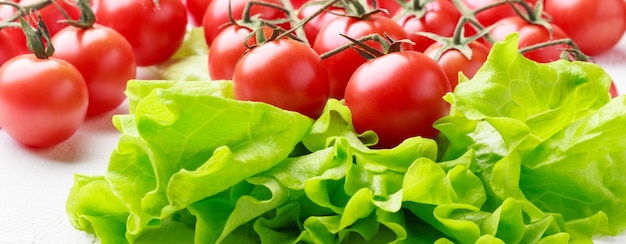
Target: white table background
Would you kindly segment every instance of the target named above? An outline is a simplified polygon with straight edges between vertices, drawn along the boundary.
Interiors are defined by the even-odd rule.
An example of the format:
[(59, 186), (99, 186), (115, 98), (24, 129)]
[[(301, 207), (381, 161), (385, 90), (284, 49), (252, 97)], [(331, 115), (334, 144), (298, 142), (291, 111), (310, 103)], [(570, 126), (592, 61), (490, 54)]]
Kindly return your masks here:
[[(127, 105), (124, 104), (117, 109), (105, 115), (88, 119), (76, 134), (67, 141), (53, 148), (35, 150), (25, 148), (11, 139), (4, 131), (0, 130), (0, 244), (45, 243), (98, 243), (92, 235), (76, 230), (70, 224), (65, 213), (65, 202), (70, 188), (73, 184), (73, 175), (77, 173), (89, 175), (101, 175), (105, 173), (109, 156), (116, 145), (119, 133), (110, 122), (112, 114), (127, 113)], [(606, 69), (615, 81), (621, 93), (626, 94), (626, 37), (624, 37), (618, 46), (608, 53), (594, 57), (595, 61)], [(598, 238), (597, 243), (626, 243), (626, 232), (619, 237), (607, 238)]]

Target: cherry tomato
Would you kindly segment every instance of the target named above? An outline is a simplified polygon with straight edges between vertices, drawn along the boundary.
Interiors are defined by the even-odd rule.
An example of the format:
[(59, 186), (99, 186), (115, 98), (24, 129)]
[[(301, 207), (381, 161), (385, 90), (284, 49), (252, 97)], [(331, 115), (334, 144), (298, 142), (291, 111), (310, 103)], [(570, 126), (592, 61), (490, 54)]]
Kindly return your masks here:
[[(488, 56), (490, 49), (480, 42), (476, 41), (466, 44), (471, 49), (472, 53), (471, 58), (469, 59), (457, 49), (450, 49), (443, 52), (437, 63), (441, 66), (450, 82), (452, 90), (457, 86), (459, 73), (462, 72), (467, 78), (472, 78), (484, 63)], [(430, 57), (435, 58), (436, 54), (444, 45), (440, 43), (435, 43), (423, 52)]]
[[(248, 49), (244, 44), (247, 37), (253, 32), (249, 28), (237, 25), (229, 25), (216, 36), (211, 45), (211, 50), (208, 55), (208, 61), (209, 73), (212, 80), (232, 80), (236, 64), (241, 57)], [(269, 27), (264, 27), (264, 34), (268, 39), (271, 35), (273, 30)], [(248, 46), (256, 45), (255, 35), (246, 41)]]
[(89, 104), (86, 116), (96, 116), (110, 111), (118, 107), (126, 98), (124, 93), (127, 81), (136, 77), (136, 63), (132, 47), (123, 36), (111, 28), (96, 24), (91, 28), (85, 29), (69, 26), (57, 33), (52, 40), (55, 50), (54, 57), (68, 61), (78, 69), (85, 79), (89, 93)]
[[(495, 40), (503, 40), (511, 33), (516, 32), (520, 34), (519, 47), (521, 48), (553, 40), (563, 39), (569, 37), (557, 26), (552, 23), (552, 36), (547, 28), (541, 25), (532, 24), (518, 16), (514, 16), (505, 18), (497, 22), (495, 27), (489, 32)], [(564, 49), (572, 48), (564, 44), (559, 44), (557, 45), (553, 45), (528, 52), (524, 53), (524, 56), (537, 62), (546, 63), (560, 59), (561, 54)]]
[(359, 67), (354, 73), (347, 85), (345, 95), (345, 103), (350, 109), (352, 113), (352, 121), (357, 132), (361, 133), (368, 130), (372, 130), (378, 134), (379, 141), (376, 147), (386, 148), (393, 147), (410, 137), (419, 136), (433, 138), (438, 135), (438, 131), (432, 126), (435, 121), (449, 113), (449, 105), (441, 98), (451, 90), (449, 82), (443, 70), (434, 60), (422, 53), (414, 51), (400, 51), (381, 56), (371, 60)]
[(579, 47), (586, 55), (596, 55), (611, 49), (617, 44), (626, 31), (626, 1), (620, 0), (605, 0), (599, 1), (577, 0), (545, 0), (545, 10), (551, 17), (554, 24), (559, 26)]
[(612, 98), (619, 96), (619, 92), (616, 86), (614, 81), (612, 81), (610, 86), (609, 93)]
[(18, 45), (14, 43), (10, 35), (4, 30), (8, 30), (6, 29), (0, 29), (0, 65), (12, 58), (21, 54), (18, 49), (17, 47)]
[(134, 0), (130, 1), (110, 0), (93, 0), (93, 9), (97, 18), (98, 23), (111, 28), (123, 35), (129, 42), (133, 48), (138, 66), (149, 66), (161, 63), (169, 59), (178, 49), (182, 43), (185, 35), (187, 24), (187, 10), (181, 0), (159, 0), (158, 8), (152, 0)]
[[(337, 7), (331, 7), (326, 11), (321, 13), (313, 18), (304, 25), (304, 30), (307, 39), (309, 43), (313, 44), (321, 28), (325, 25), (331, 20), (340, 16), (341, 15), (345, 15), (346, 13), (344, 9)], [(298, 13), (298, 18), (303, 19), (310, 16), (323, 7), (324, 0), (319, 2), (322, 4), (311, 4), (303, 6)]]
[[(353, 17), (338, 17), (328, 22), (320, 31), (313, 45), (314, 50), (320, 54), (323, 54), (350, 42), (348, 39), (339, 35), (341, 33), (352, 38), (357, 39), (372, 34), (387, 35), (395, 40), (408, 39), (408, 35), (401, 26), (389, 18), (381, 15), (373, 15), (366, 19), (361, 19)], [(368, 61), (353, 49), (347, 49), (329, 57), (324, 60), (324, 64), (329, 73), (331, 87), (330, 90), (330, 97), (340, 99), (344, 97), (345, 87), (352, 74), (359, 66)], [(374, 41), (367, 41), (364, 43), (382, 51), (380, 44)], [(412, 46), (407, 43), (401, 46), (407, 50), (411, 50)]]
[(319, 56), (309, 45), (290, 39), (278, 39), (263, 44), (247, 52), (236, 65), (233, 77), (233, 90), (235, 99), (263, 102), (271, 104), (280, 108), (298, 112), (312, 118), (319, 117), (328, 99), (329, 93), (329, 84), (328, 75)]
[(202, 20), (205, 12), (207, 8), (211, 1), (212, 0), (186, 0), (186, 3), (187, 9), (190, 15), (190, 17), (194, 26), (198, 26), (202, 24)]
[[(206, 44), (210, 46), (216, 36), (224, 27), (230, 23), (228, 16), (228, 8), (230, 3), (232, 15), (235, 20), (241, 20), (243, 15), (244, 7), (252, 0), (213, 0), (208, 6), (203, 18), (203, 26)], [(278, 9), (270, 7), (257, 5), (253, 5), (250, 9), (250, 16), (259, 15), (264, 20), (270, 20), (283, 19), (287, 18), (287, 14)], [(258, 1), (282, 6), (281, 0), (260, 0)], [(281, 25), (284, 28), (289, 29), (288, 23)]]
[(27, 146), (34, 147), (49, 147), (60, 143), (70, 138), (78, 129), (84, 120), (88, 104), (88, 94), (85, 81), (79, 71), (68, 62), (54, 58), (40, 59), (31, 54), (25, 54), (13, 58), (0, 67), (0, 125), (5, 132), (17, 141)]
[(424, 51), (435, 42), (435, 41), (427, 37), (416, 34), (414, 32), (428, 32), (447, 37), (452, 37), (461, 15), (453, 4), (447, 0), (436, 0), (425, 5), (423, 16), (417, 16), (411, 13), (406, 13), (402, 8), (397, 12), (395, 16), (401, 16), (397, 21), (404, 29), (409, 34), (410, 40), (414, 42), (414, 51)]
[[(11, 52), (16, 52), (19, 54), (23, 54), (30, 53), (26, 44), (26, 39), (21, 28), (3, 28), (0, 32), (4, 32), (5, 38), (2, 38), (2, 45), (11, 45), (11, 48), (16, 50)], [(12, 6), (8, 5), (4, 5), (0, 4), (0, 21), (5, 20), (13, 16), (16, 12), (16, 8)], [(11, 42), (15, 44), (5, 44), (5, 43)], [(13, 1), (18, 3), (20, 1)], [(0, 54), (1, 57), (4, 54)]]

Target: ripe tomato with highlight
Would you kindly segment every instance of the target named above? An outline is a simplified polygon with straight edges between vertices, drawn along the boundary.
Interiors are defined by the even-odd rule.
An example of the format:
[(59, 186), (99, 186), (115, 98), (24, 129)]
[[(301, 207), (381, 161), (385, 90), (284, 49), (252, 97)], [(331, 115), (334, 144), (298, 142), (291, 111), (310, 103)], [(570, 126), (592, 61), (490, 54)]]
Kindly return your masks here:
[(395, 147), (409, 137), (420, 136), (434, 139), (438, 134), (438, 130), (433, 127), (434, 122), (449, 113), (450, 105), (441, 98), (452, 89), (444, 71), (433, 59), (422, 53), (414, 51), (402, 51), (388, 54), (372, 59), (358, 68), (348, 82), (345, 93), (345, 103), (352, 113), (352, 121), (357, 132), (362, 133), (368, 130), (374, 131), (379, 136), (379, 142), (374, 147), (387, 148)]
[(75, 134), (84, 120), (88, 104), (88, 93), (85, 81), (79, 71), (68, 62), (54, 58), (40, 59), (31, 54), (25, 54), (12, 58), (0, 67), (0, 127), (11, 137), (22, 144), (31, 147), (50, 147), (65, 141)]

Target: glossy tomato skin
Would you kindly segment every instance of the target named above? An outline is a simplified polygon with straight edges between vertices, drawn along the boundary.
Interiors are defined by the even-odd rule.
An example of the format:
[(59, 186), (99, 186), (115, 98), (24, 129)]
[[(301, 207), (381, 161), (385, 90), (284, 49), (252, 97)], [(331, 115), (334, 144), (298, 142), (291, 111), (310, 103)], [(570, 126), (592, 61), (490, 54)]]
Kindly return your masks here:
[(190, 17), (191, 21), (192, 20), (191, 24), (195, 26), (199, 26), (202, 24), (202, 20), (205, 12), (208, 6), (212, 0), (186, 0), (186, 4)]
[[(488, 56), (490, 49), (482, 43), (477, 41), (475, 41), (467, 44), (472, 51), (471, 59), (469, 59), (457, 49), (450, 49), (445, 51), (439, 58), (438, 63), (444, 71), (450, 83), (452, 91), (458, 84), (458, 80), (459, 72), (461, 72), (467, 77), (471, 79), (485, 62)], [(423, 52), (430, 57), (435, 59), (437, 52), (444, 46), (440, 43), (435, 43)]]
[(355, 71), (346, 88), (345, 103), (352, 113), (352, 120), (356, 131), (361, 133), (371, 129), (378, 134), (379, 142), (374, 146), (382, 148), (388, 148), (396, 146), (409, 137), (419, 136), (433, 138), (437, 136), (439, 132), (432, 126), (435, 121), (449, 113), (449, 105), (441, 98), (451, 90), (449, 82), (444, 72), (434, 60), (422, 53), (414, 51), (403, 51), (389, 54), (373, 59), (364, 64)]
[[(519, 16), (505, 18), (497, 22), (495, 27), (489, 32), (495, 40), (503, 40), (511, 33), (516, 32), (520, 34), (519, 47), (522, 48), (551, 40), (565, 39), (569, 37), (557, 26), (552, 24), (552, 36), (545, 26), (531, 24)], [(553, 45), (532, 51), (524, 53), (524, 56), (537, 62), (546, 63), (559, 60), (563, 49), (571, 48), (567, 45), (563, 44), (558, 45)]]
[(235, 99), (263, 102), (288, 110), (298, 112), (312, 118), (318, 118), (326, 104), (329, 94), (329, 82), (327, 73), (318, 54), (306, 44), (290, 39), (277, 39), (263, 44), (247, 52), (236, 65), (233, 77), (233, 90)]
[(212, 80), (228, 80), (232, 79), (236, 63), (240, 58), (248, 49), (245, 47), (244, 42), (245, 38), (253, 32), (249, 28), (237, 25), (230, 25), (225, 28), (216, 36), (211, 45), (211, 50), (208, 55), (208, 61), (209, 73)]
[[(207, 8), (203, 18), (202, 24), (206, 42), (209, 47), (215, 38), (224, 27), (230, 23), (228, 16), (228, 8), (230, 3), (232, 15), (235, 20), (241, 20), (245, 6), (252, 0), (212, 0), (212, 1)], [(274, 8), (263, 6), (255, 5), (250, 8), (250, 16), (258, 15), (265, 20), (271, 20), (288, 18), (284, 12)], [(273, 4), (280, 6), (282, 6), (281, 0), (259, 0), (262, 2)], [(285, 23), (282, 27), (289, 30), (289, 25)]]
[(622, 0), (605, 0), (599, 1), (577, 0), (545, 0), (545, 11), (551, 16), (553, 23), (561, 28), (579, 47), (586, 55), (596, 55), (607, 51), (616, 46), (626, 30), (626, 1)]
[(447, 37), (452, 37), (461, 15), (454, 5), (449, 0), (436, 0), (425, 5), (424, 15), (420, 17), (413, 14), (405, 14), (402, 9), (396, 13), (396, 16), (402, 16), (397, 21), (404, 29), (409, 34), (410, 40), (414, 42), (414, 50), (422, 52), (435, 42), (435, 41), (427, 37), (416, 34), (414, 32), (428, 32)]
[(98, 23), (116, 30), (126, 38), (133, 48), (138, 66), (149, 66), (159, 64), (169, 59), (178, 49), (183, 41), (187, 25), (187, 11), (185, 6), (181, 0), (159, 0), (159, 4), (158, 9), (153, 0), (136, 0), (130, 1), (108, 0), (93, 0), (93, 8), (97, 18)]
[[(352, 38), (357, 39), (368, 35), (377, 33), (382, 36), (387, 35), (395, 40), (408, 39), (408, 35), (401, 26), (389, 18), (381, 15), (373, 15), (366, 19), (362, 19), (351, 17), (342, 17), (336, 18), (328, 22), (320, 31), (313, 45), (313, 49), (320, 54), (323, 54), (350, 42), (348, 39), (339, 35), (341, 33)], [(324, 64), (328, 71), (331, 84), (330, 93), (330, 97), (339, 99), (343, 98), (346, 85), (352, 74), (359, 66), (368, 61), (353, 49), (348, 49), (324, 59)], [(381, 45), (373, 41), (368, 41), (364, 43), (382, 51)], [(412, 46), (407, 43), (401, 46), (406, 50), (412, 50)]]
[(131, 45), (123, 36), (111, 28), (96, 24), (93, 28), (85, 29), (69, 26), (57, 33), (52, 40), (55, 50), (54, 57), (67, 61), (77, 68), (83, 76), (86, 82), (89, 93), (89, 104), (86, 116), (95, 116), (103, 114), (117, 108), (126, 98), (124, 93), (127, 81), (136, 77), (136, 65), (134, 53)]
[(84, 120), (88, 103), (88, 94), (86, 84), (79, 71), (68, 62), (54, 58), (44, 59), (39, 59), (30, 54), (25, 54), (13, 58), (0, 67), (0, 125), (5, 132), (17, 141), (29, 147), (49, 147), (60, 143), (68, 139), (77, 131)]

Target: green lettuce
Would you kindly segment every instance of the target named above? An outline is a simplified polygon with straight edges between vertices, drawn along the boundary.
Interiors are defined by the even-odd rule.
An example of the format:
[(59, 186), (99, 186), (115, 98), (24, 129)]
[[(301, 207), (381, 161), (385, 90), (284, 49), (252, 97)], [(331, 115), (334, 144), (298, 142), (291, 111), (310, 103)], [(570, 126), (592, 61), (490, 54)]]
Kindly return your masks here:
[(611, 100), (607, 92), (611, 81), (610, 77), (597, 65), (584, 62), (559, 61), (546, 64), (539, 64), (524, 58), (513, 47), (517, 45), (518, 35), (513, 35), (503, 42), (496, 44), (487, 62), (472, 80), (463, 79), (455, 91), (444, 98), (452, 104), (451, 113), (434, 124), (446, 138), (442, 151), (442, 160), (455, 159), (470, 150), (476, 153), (477, 167), (475, 171), (483, 181), (489, 193), (489, 201), (484, 208), (489, 210), (497, 208), (507, 199), (511, 198), (531, 204), (542, 211), (554, 213), (561, 215), (572, 237), (590, 240), (592, 233), (615, 235), (626, 228), (626, 181), (624, 176), (626, 164), (626, 111), (624, 96)]
[(433, 125), (443, 133), (437, 140), (419, 137), (409, 138), (396, 147), (388, 149), (370, 149), (378, 141), (375, 132), (355, 133), (350, 111), (341, 101), (330, 99), (320, 117), (316, 120), (266, 104), (232, 99), (232, 81), (130, 81), (127, 88), (130, 113), (115, 116), (113, 122), (121, 134), (117, 146), (111, 155), (107, 172), (101, 176), (77, 175), (67, 201), (67, 213), (74, 228), (96, 234), (102, 243), (508, 243), (588, 243), (598, 234), (614, 235), (626, 229), (626, 127), (626, 97), (608, 99), (609, 77), (595, 64), (563, 61), (538, 65), (517, 53), (517, 36), (513, 35), (503, 42), (495, 44), (487, 62), (471, 81), (463, 77), (459, 86), (444, 98), (451, 103), (451, 114)]

